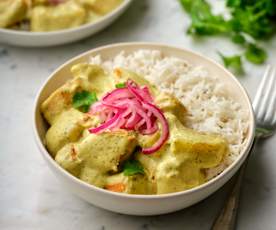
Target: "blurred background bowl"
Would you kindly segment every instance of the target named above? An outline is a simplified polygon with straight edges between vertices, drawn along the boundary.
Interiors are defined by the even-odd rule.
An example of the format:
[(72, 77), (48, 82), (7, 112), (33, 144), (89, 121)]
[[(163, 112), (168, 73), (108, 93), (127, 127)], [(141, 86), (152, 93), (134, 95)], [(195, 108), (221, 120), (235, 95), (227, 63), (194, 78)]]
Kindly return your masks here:
[(31, 47), (43, 47), (59, 45), (74, 42), (87, 37), (96, 33), (104, 29), (113, 22), (126, 10), (133, 0), (125, 0), (122, 4), (112, 11), (97, 21), (96, 22), (88, 23), (78, 27), (70, 29), (59, 30), (50, 32), (34, 32), (0, 28), (0, 43), (18, 46)]

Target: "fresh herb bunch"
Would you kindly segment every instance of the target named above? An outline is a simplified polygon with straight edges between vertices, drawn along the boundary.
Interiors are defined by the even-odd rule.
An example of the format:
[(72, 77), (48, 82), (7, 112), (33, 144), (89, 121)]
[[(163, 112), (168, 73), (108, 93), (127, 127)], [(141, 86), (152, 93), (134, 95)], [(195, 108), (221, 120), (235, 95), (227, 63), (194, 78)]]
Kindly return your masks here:
[(226, 67), (231, 68), (240, 73), (243, 68), (241, 58), (243, 56), (249, 61), (255, 64), (260, 64), (264, 63), (267, 57), (266, 51), (258, 46), (257, 42), (271, 37), (276, 32), (276, 4), (275, 0), (226, 0), (226, 5), (229, 9), (231, 14), (231, 19), (226, 19), (221, 15), (213, 15), (211, 7), (205, 0), (180, 0), (183, 7), (189, 14), (191, 18), (191, 24), (186, 33), (200, 36), (219, 35), (226, 35), (230, 37), (234, 43), (241, 45), (244, 49), (244, 54), (227, 57), (219, 53)]

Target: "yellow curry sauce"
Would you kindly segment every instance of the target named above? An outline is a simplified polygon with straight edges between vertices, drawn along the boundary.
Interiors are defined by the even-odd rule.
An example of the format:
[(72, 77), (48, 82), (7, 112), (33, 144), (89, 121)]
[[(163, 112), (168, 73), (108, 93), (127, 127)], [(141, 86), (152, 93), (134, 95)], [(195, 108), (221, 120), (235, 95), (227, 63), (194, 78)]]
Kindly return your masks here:
[[(228, 145), (225, 139), (217, 135), (202, 133), (184, 127), (186, 110), (182, 104), (173, 96), (159, 91), (142, 77), (130, 71), (118, 68), (112, 73), (107, 73), (100, 66), (81, 63), (72, 67), (71, 71), (74, 77), (54, 92), (41, 106), (41, 110), (50, 127), (46, 135), (46, 146), (53, 157), (59, 165), (73, 175), (90, 184), (113, 191), (134, 194), (162, 194), (186, 190), (202, 184), (206, 181), (205, 170), (219, 165), (228, 151)], [(150, 146), (159, 138), (160, 132), (149, 135), (143, 135), (134, 131), (129, 131), (121, 129), (94, 134), (89, 133), (88, 128), (98, 126), (100, 122), (97, 116), (82, 112), (72, 107), (72, 99), (75, 94), (83, 90), (96, 93), (98, 98), (115, 88), (115, 84), (131, 79), (141, 85), (147, 85), (154, 97), (154, 102), (163, 112), (169, 124), (170, 135), (168, 140), (157, 152), (147, 155), (141, 153), (141, 148)], [(144, 173), (138, 173), (134, 175), (124, 175), (123, 166), (128, 159), (135, 159), (143, 168)]]
[(0, 0), (0, 28), (9, 28), (20, 29), (20, 23), (27, 23), (30, 31), (37, 32), (43, 32), (74, 28), (84, 24), (96, 21), (116, 8), (124, 1), (122, 0), (52, 0)]

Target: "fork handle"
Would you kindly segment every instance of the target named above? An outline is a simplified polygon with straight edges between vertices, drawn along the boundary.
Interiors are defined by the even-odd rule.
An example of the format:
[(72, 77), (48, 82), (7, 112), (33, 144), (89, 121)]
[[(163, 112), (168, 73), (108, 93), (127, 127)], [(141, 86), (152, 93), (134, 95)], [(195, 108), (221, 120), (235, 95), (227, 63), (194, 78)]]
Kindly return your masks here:
[(211, 230), (234, 230), (236, 226), (237, 213), (239, 205), (239, 200), (241, 191), (242, 183), (245, 173), (249, 157), (253, 151), (255, 144), (257, 140), (255, 139), (250, 152), (247, 158), (242, 166), (239, 171), (237, 177), (230, 193), (224, 204), (223, 208), (218, 216), (215, 220), (212, 227), (211, 226)]
[(223, 207), (219, 215), (216, 219), (211, 229), (212, 230), (234, 230), (235, 228), (237, 214), (237, 210), (239, 205), (239, 200), (241, 189), (241, 184), (243, 180), (244, 175), (246, 166), (246, 161), (245, 163), (240, 170), (238, 174), (234, 185), (229, 196), (225, 202)]

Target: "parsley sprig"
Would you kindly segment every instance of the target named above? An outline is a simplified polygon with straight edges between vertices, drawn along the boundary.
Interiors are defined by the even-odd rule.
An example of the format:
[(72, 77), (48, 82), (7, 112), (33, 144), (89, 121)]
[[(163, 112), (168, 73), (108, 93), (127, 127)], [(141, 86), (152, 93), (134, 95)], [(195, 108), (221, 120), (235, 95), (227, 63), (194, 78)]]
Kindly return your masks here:
[(221, 35), (225, 35), (231, 38), (234, 43), (238, 44), (244, 48), (244, 52), (242, 56), (235, 55), (228, 57), (220, 55), (226, 67), (234, 68), (239, 72), (242, 68), (242, 57), (254, 64), (263, 64), (267, 58), (266, 51), (256, 43), (260, 40), (264, 40), (272, 36), (276, 31), (276, 4), (274, 0), (226, 0), (226, 5), (230, 11), (231, 15), (231, 18), (227, 19), (221, 15), (217, 15), (213, 14), (212, 9), (208, 2), (205, 0), (180, 0), (180, 2), (183, 7), (189, 14), (191, 19), (191, 23), (187, 31), (188, 34), (200, 36)]

